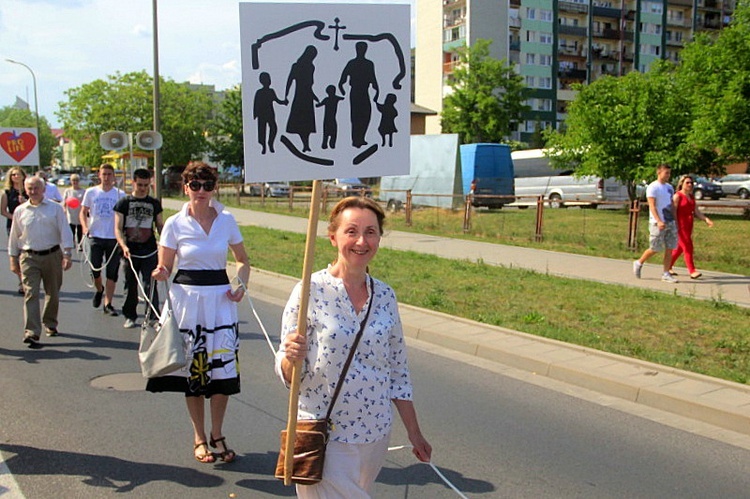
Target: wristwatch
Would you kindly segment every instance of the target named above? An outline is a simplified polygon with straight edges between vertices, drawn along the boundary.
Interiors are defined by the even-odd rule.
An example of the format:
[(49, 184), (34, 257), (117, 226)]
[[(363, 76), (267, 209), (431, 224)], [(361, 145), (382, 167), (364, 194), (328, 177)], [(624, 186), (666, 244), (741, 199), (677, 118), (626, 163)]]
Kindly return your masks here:
[(63, 257), (67, 257), (70, 258), (71, 256), (71, 252), (69, 251), (63, 251)]

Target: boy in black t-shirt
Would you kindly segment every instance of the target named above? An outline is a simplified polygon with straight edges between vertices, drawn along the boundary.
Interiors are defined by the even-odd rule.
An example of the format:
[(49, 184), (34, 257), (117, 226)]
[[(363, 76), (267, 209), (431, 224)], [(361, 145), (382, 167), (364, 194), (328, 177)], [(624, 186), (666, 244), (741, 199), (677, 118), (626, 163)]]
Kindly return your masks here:
[[(124, 324), (125, 329), (136, 327), (138, 296), (139, 289), (135, 271), (139, 274), (147, 294), (157, 310), (159, 301), (155, 286), (152, 293), (151, 274), (157, 264), (157, 245), (154, 229), (160, 233), (163, 226), (161, 202), (149, 195), (153, 173), (144, 167), (133, 171), (133, 190), (131, 194), (119, 200), (114, 208), (116, 239), (123, 252), (123, 265), (125, 276), (126, 297), (122, 310), (126, 320)], [(157, 319), (147, 305), (145, 320)]]

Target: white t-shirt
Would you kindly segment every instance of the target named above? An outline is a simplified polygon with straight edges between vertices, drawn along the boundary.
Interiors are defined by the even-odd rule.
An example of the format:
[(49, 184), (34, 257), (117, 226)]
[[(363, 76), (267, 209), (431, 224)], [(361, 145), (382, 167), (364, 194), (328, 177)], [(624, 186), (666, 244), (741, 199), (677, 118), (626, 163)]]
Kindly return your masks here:
[[(647, 198), (655, 198), (655, 207), (661, 218), (661, 221), (666, 222), (674, 221), (672, 198), (674, 194), (674, 190), (671, 184), (667, 183), (662, 183), (657, 180), (653, 182), (647, 187), (646, 194)], [(649, 219), (650, 223), (655, 224), (658, 222), (654, 217), (650, 209), (649, 212)]]
[(228, 246), (243, 242), (243, 240), (235, 219), (224, 207), (221, 203), (211, 199), (211, 205), (217, 212), (217, 217), (214, 221), (208, 234), (203, 229), (199, 223), (189, 214), (188, 209), (189, 203), (185, 203), (180, 211), (167, 219), (161, 232), (159, 244), (176, 251), (178, 261), (177, 265), (178, 269), (191, 270), (222, 270), (226, 268)]
[(92, 237), (107, 239), (115, 239), (115, 225), (114, 206), (120, 198), (126, 196), (123, 191), (115, 187), (106, 192), (99, 186), (95, 186), (87, 189), (83, 198), (82, 205), (89, 208), (89, 230), (88, 234)]

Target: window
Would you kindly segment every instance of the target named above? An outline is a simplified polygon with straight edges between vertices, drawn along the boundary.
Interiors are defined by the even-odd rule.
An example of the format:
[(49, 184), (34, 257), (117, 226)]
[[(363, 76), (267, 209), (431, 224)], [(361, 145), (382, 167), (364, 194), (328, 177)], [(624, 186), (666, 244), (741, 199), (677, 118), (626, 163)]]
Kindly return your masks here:
[(550, 77), (540, 77), (539, 80), (539, 88), (550, 89), (552, 88), (552, 78)]
[(539, 42), (543, 44), (547, 44), (551, 45), (553, 42), (553, 37), (551, 33), (540, 33), (539, 36)]
[(526, 86), (530, 88), (534, 88), (535, 86), (535, 77), (533, 76), (526, 76), (525, 80)]
[(536, 54), (531, 53), (527, 53), (526, 56), (526, 64), (533, 65), (537, 64), (536, 63)]
[(529, 19), (536, 19), (536, 9), (527, 7), (526, 10), (526, 18)]
[(545, 9), (540, 9), (540, 20), (543, 21), (549, 22), (553, 22), (553, 13), (551, 10)]
[(549, 99), (536, 99), (536, 105), (535, 109), (539, 111), (551, 111), (552, 109), (552, 101)]
[(663, 4), (660, 2), (642, 2), (641, 7), (641, 12), (650, 13), (661, 14), (663, 11)]
[(529, 42), (536, 42), (537, 40), (537, 32), (528, 30), (526, 33), (526, 41)]
[(540, 54), (539, 57), (539, 65), (544, 66), (551, 66), (552, 64), (552, 57), (553, 56), (549, 55)]

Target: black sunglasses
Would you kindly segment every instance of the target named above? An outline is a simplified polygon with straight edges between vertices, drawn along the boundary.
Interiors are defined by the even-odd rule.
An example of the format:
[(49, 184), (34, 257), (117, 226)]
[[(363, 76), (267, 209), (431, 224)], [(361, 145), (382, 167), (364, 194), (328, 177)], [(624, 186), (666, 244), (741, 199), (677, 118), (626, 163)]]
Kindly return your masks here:
[(187, 183), (189, 189), (195, 192), (199, 191), (202, 187), (204, 191), (209, 192), (213, 191), (215, 187), (215, 182), (210, 180), (205, 181), (201, 182), (197, 180), (193, 180)]

